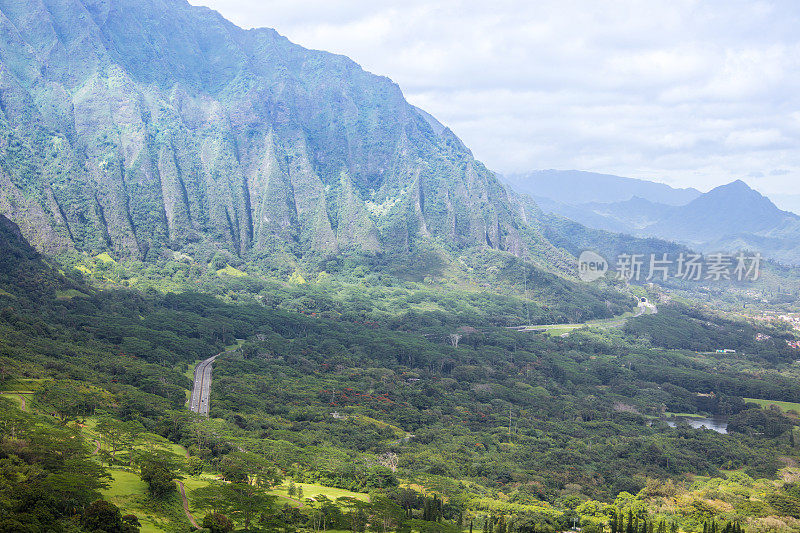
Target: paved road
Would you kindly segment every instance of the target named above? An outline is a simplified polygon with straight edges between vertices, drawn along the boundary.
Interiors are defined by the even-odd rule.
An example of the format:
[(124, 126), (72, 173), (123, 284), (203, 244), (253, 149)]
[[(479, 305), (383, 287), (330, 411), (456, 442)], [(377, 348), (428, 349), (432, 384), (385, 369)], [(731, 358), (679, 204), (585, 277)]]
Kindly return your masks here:
[(194, 373), (194, 383), (189, 407), (191, 411), (208, 416), (210, 404), (210, 388), (212, 377), (212, 362), (221, 354), (217, 354), (197, 364)]

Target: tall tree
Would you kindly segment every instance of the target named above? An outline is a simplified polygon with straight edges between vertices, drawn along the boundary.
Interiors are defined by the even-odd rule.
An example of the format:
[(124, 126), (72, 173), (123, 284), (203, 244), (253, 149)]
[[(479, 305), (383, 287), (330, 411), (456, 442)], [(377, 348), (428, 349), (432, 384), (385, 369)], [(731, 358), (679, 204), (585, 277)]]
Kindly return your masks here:
[(255, 484), (236, 482), (224, 483), (218, 482), (192, 491), (192, 497), (198, 506), (211, 509), (216, 513), (221, 513), (242, 524), (245, 531), (250, 531), (250, 527), (254, 519), (260, 514), (273, 514), (276, 497), (268, 493), (266, 488)]

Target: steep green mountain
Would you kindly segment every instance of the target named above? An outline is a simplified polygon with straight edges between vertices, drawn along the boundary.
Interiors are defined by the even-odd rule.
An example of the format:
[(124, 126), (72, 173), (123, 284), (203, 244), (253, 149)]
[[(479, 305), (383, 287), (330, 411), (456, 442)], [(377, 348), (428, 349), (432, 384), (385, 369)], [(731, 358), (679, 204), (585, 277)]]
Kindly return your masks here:
[(524, 255), (532, 245), (500, 184), (451, 131), (406, 102), (399, 87), (389, 79), (366, 72), (348, 58), (295, 45), (271, 29), (242, 30), (208, 8), (194, 7), (181, 0), (0, 0), (0, 212), (14, 220), (37, 248), (50, 252), (73, 248), (143, 258), (155, 257), (165, 248), (192, 250), (221, 248), (248, 258), (275, 252), (330, 254), (350, 249), (369, 251), (406, 251), (417, 238), (432, 239), (457, 247), (477, 245)]

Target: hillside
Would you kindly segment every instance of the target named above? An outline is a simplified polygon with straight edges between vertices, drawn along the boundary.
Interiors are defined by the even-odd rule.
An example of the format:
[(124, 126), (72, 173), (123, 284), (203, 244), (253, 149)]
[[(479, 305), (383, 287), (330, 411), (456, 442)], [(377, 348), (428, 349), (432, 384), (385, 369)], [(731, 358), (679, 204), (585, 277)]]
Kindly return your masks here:
[(525, 255), (533, 244), (510, 207), (503, 187), (450, 130), (406, 102), (399, 87), (387, 78), (370, 74), (346, 57), (302, 48), (270, 29), (242, 30), (207, 8), (193, 7), (182, 0), (38, 0), (0, 3), (0, 22), (5, 38), (0, 49), (0, 141), (0, 212), (19, 224), (24, 235), (40, 250), (55, 252), (73, 249), (137, 258), (157, 258), (168, 248), (207, 255), (218, 249), (249, 259), (277, 253), (324, 255), (354, 249), (368, 252), (408, 250), (417, 239), (433, 239), (454, 247), (480, 246)]
[[(577, 330), (564, 337), (521, 332), (493, 325), (484, 316), (451, 311), (465, 296), (440, 292), (430, 297), (442, 309), (427, 316), (411, 312), (386, 325), (354, 316), (353, 321), (326, 309), (325, 283), (288, 295), (306, 306), (301, 312), (273, 308), (281, 295), (276, 288), (256, 287), (263, 303), (230, 304), (206, 295), (100, 290), (87, 286), (75, 270), (63, 277), (25, 243), (15, 225), (0, 218), (0, 246), (9, 253), (4, 268), (14, 275), (0, 280), (0, 422), (8, 435), (0, 440), (2, 526), (8, 531), (44, 530), (54, 526), (74, 532), (110, 531), (92, 524), (129, 523), (125, 532), (179, 532), (189, 527), (174, 480), (182, 477), (190, 510), (203, 522), (216, 510), (239, 527), (254, 531), (313, 528), (324, 511), (329, 529), (346, 530), (357, 520), (385, 520), (387, 531), (458, 533), (470, 526), (555, 533), (578, 519), (585, 531), (600, 533), (612, 523), (644, 523), (696, 532), (707, 522), (794, 525), (793, 510), (800, 502), (795, 484), (781, 480), (797, 474), (775, 457), (796, 457), (794, 418), (745, 402), (742, 397), (793, 405), (800, 397), (787, 330), (726, 320), (698, 308), (659, 303), (659, 313), (631, 319), (620, 329)], [(191, 417), (185, 406), (191, 363), (224, 351), (215, 363), (210, 419)], [(694, 429), (677, 418), (670, 427), (664, 412), (730, 417), (730, 435)], [(38, 284), (49, 289), (32, 298), (25, 272), (35, 272)], [(551, 288), (556, 303), (576, 289), (564, 285)], [(331, 500), (302, 501), (298, 485), (311, 497), (328, 494)], [(723, 343), (737, 353), (718, 355), (712, 350)], [(374, 305), (386, 305), (390, 298), (373, 296)], [(494, 300), (484, 293), (479, 312)], [(347, 287), (327, 286), (337, 294)]]
[[(706, 193), (612, 176), (554, 171), (535, 176), (530, 195), (505, 189), (447, 126), (407, 101), (394, 81), (366, 72), (349, 58), (297, 46), (272, 29), (243, 30), (211, 10), (175, 0), (0, 0), (0, 533), (565, 533), (795, 533), (800, 530), (800, 283), (796, 269), (771, 264), (756, 283), (630, 281), (614, 274), (613, 258), (621, 254), (680, 254), (687, 246), (645, 234), (649, 227), (702, 247), (760, 244), (794, 254), (800, 222), (739, 182)], [(610, 273), (592, 282), (576, 281), (576, 257), (589, 249), (610, 259)], [(204, 392), (201, 414), (191, 408), (194, 386)], [(573, 214), (581, 224), (550, 210)]]

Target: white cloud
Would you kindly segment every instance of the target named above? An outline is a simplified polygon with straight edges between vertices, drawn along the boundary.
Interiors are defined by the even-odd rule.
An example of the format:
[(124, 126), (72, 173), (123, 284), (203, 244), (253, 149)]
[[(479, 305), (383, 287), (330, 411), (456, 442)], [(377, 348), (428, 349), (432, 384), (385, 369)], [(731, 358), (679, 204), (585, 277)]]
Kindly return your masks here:
[(769, 148), (783, 143), (785, 140), (780, 131), (776, 129), (754, 129), (752, 130), (739, 130), (731, 132), (727, 137), (725, 142), (727, 146), (737, 149), (750, 149)]
[(672, 0), (597, 2), (590, 0), (558, 0), (481, 2), (472, 0), (386, 2), (358, 0), (190, 0), (213, 8), (243, 27), (271, 26), (298, 44), (348, 55), (368, 70), (391, 78), (401, 86), (408, 100), (430, 112), (453, 129), (488, 167), (504, 172), (543, 168), (577, 168), (666, 181), (675, 185), (707, 188), (748, 175), (763, 191), (792, 193), (796, 188), (791, 177), (800, 175), (800, 106), (800, 5), (792, 0)]

